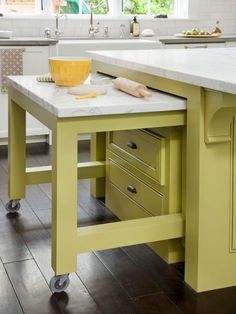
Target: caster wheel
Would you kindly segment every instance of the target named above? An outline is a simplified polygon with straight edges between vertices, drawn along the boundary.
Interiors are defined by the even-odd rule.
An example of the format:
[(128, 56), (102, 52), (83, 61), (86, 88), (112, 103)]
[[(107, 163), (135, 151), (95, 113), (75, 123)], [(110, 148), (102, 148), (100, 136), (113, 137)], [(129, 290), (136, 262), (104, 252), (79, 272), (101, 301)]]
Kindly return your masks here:
[(67, 274), (65, 275), (54, 276), (50, 281), (50, 288), (53, 294), (54, 293), (58, 293), (62, 292), (68, 288), (70, 282), (69, 275), (70, 274)]
[(5, 207), (7, 211), (9, 211), (11, 213), (15, 213), (19, 211), (21, 204), (20, 206), (20, 201), (18, 200), (10, 200), (6, 205)]

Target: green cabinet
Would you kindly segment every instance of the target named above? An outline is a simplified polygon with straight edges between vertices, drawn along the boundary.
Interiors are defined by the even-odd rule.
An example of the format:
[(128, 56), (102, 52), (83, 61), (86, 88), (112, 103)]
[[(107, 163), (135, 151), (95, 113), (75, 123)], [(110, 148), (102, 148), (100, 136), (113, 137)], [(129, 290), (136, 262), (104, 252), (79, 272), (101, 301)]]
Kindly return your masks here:
[[(107, 141), (106, 158), (107, 162), (106, 171), (106, 204), (121, 220), (136, 219), (150, 216), (161, 215), (180, 212), (182, 208), (182, 164), (183, 160), (182, 137), (182, 128), (175, 127), (173, 128), (165, 128), (138, 130), (133, 130), (109, 132), (107, 135)], [(158, 242), (149, 244), (153, 250), (169, 263), (181, 261), (184, 257), (184, 249), (179, 239)]]

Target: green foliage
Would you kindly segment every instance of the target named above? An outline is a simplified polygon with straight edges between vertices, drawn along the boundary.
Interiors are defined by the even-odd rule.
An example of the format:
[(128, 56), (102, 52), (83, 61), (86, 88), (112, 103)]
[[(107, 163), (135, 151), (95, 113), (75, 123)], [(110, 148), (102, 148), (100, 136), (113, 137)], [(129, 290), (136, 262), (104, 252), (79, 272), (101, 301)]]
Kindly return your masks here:
[[(92, 4), (93, 4), (94, 7), (93, 12), (95, 14), (107, 14), (109, 9), (108, 6), (108, 1), (104, 0), (103, 2), (100, 0), (85, 0), (84, 2), (89, 5)], [(97, 6), (99, 7), (96, 7)]]
[(152, 0), (151, 3), (151, 14), (157, 15), (158, 14), (169, 14), (173, 13), (174, 6), (173, 5), (173, 0)]
[(109, 9), (106, 0), (102, 1), (102, 0), (66, 0), (66, 6), (62, 5), (60, 7), (59, 13), (72, 14), (77, 14), (81, 13), (79, 11), (80, 7), (79, 5), (81, 1), (82, 1), (82, 14), (89, 14), (90, 10), (89, 9), (89, 5), (92, 4), (93, 4), (94, 7), (93, 12), (95, 14), (107, 14)]
[(147, 8), (148, 0), (124, 0), (123, 3), (123, 10), (124, 14), (146, 14), (148, 13)]
[(171, 14), (173, 13), (174, 5), (174, 0), (123, 0), (123, 10), (124, 14), (147, 14), (148, 12), (148, 5), (150, 2), (150, 10), (152, 15), (163, 14)]

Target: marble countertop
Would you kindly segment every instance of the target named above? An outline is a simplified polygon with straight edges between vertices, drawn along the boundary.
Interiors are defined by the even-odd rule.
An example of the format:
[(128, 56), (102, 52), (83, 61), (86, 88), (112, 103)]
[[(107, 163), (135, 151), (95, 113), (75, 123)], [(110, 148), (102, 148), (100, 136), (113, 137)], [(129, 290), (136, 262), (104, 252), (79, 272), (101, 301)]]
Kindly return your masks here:
[(95, 38), (93, 39), (85, 37), (83, 38), (77, 37), (71, 37), (63, 38), (63, 37), (59, 39), (59, 45), (76, 44), (100, 44), (105, 43), (110, 44), (108, 43), (115, 44), (122, 44), (130, 42), (135, 45), (137, 45), (141, 43), (151, 44), (156, 43), (154, 44), (158, 43), (158, 42), (157, 38), (149, 39), (139, 37), (141, 38), (111, 38), (113, 37), (107, 38)]
[(42, 37), (13, 37), (9, 39), (0, 39), (0, 46), (43, 46), (56, 45), (58, 41), (59, 40), (54, 39), (50, 39)]
[(152, 90), (151, 89), (152, 97), (148, 98), (137, 98), (124, 93), (115, 89), (112, 83), (106, 85), (107, 89), (107, 94), (98, 96), (95, 98), (80, 100), (76, 100), (74, 95), (71, 95), (67, 93), (68, 88), (59, 87), (52, 83), (37, 82), (35, 76), (11, 76), (9, 79), (9, 86), (12, 86), (25, 95), (56, 116), (61, 118), (70, 117), (96, 116), (101, 115), (153, 112), (165, 111), (182, 110), (186, 110), (186, 100)]
[(160, 42), (164, 44), (176, 44), (199, 43), (220, 43), (231, 42), (236, 41), (236, 34), (231, 34), (233, 35), (221, 35), (220, 37), (204, 38), (184, 38), (173, 36), (160, 36), (146, 37), (142, 36), (135, 38), (129, 37), (131, 38), (114, 38), (110, 37), (106, 38), (96, 38), (92, 39), (87, 37), (61, 37), (59, 40), (59, 44), (73, 44), (84, 43), (88, 42), (93, 43), (109, 42), (114, 43), (123, 43), (127, 41), (132, 43), (137, 44), (141, 42), (150, 43)]
[(158, 40), (164, 44), (179, 44), (186, 43), (184, 44), (191, 43), (220, 43), (231, 42), (236, 41), (236, 34), (231, 34), (233, 35), (221, 35), (220, 37), (204, 38), (184, 38), (173, 36), (162, 36), (156, 37), (157, 39)]
[(236, 48), (210, 48), (208, 49), (166, 49), (144, 50), (136, 50), (135, 53), (131, 50), (101, 51), (91, 51), (89, 52), (93, 60), (95, 60), (123, 67), (127, 69), (139, 71), (150, 74), (187, 83), (228, 93), (236, 94)]

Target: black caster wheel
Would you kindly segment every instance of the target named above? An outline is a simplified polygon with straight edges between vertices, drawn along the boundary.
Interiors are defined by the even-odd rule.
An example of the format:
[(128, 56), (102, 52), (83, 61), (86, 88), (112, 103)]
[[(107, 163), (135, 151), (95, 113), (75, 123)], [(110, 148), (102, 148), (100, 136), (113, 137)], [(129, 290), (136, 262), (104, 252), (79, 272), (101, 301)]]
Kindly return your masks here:
[(67, 275), (62, 275), (54, 276), (50, 281), (50, 288), (53, 294), (54, 293), (59, 293), (65, 291), (69, 285), (70, 281), (69, 276), (69, 274), (65, 274)]
[(20, 201), (18, 200), (10, 200), (6, 205), (5, 207), (7, 211), (11, 213), (15, 213), (19, 211), (21, 204), (20, 206)]

